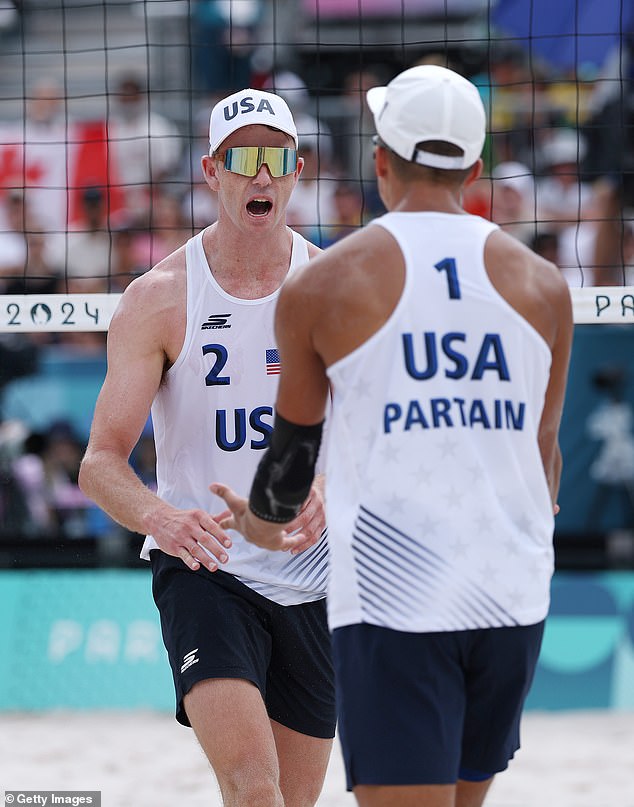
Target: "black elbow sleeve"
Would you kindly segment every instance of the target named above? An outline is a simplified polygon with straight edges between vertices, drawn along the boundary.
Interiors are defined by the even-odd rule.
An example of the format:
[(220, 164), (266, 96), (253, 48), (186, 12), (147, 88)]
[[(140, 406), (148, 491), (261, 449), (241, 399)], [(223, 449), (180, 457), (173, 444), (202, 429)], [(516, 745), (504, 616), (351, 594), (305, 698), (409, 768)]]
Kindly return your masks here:
[(258, 466), (249, 497), (249, 507), (256, 516), (265, 520), (282, 523), (292, 521), (299, 512), (310, 491), (321, 441), (323, 422), (310, 426), (301, 426), (290, 422), (276, 414), (270, 446)]

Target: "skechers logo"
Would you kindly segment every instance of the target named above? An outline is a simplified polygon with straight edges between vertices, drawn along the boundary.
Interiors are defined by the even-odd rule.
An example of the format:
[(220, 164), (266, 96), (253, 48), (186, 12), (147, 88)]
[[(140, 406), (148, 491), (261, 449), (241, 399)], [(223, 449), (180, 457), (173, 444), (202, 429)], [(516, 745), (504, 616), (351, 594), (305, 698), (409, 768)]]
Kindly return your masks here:
[(195, 664), (199, 662), (199, 659), (195, 655), (198, 649), (198, 647), (186, 654), (183, 658), (184, 663), (181, 667), (181, 673), (185, 672), (188, 669)]
[(221, 314), (217, 315), (212, 315), (208, 317), (207, 321), (202, 324), (201, 330), (210, 329), (219, 329), (230, 328), (232, 324), (227, 324), (231, 314)]
[(265, 112), (275, 117), (275, 113), (270, 103), (265, 99), (261, 99), (256, 109), (253, 97), (248, 96), (241, 99), (239, 105), (236, 100), (230, 106), (228, 105), (223, 108), (224, 117), (226, 121), (230, 121), (239, 114), (244, 114), (255, 111), (258, 113)]

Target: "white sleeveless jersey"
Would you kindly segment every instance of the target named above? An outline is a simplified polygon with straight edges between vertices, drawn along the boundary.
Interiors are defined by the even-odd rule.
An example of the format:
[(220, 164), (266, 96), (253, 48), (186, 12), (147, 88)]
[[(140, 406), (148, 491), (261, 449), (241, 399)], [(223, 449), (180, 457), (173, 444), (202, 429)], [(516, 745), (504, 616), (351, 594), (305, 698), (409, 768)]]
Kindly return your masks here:
[[(221, 288), (210, 271), (199, 233), (186, 244), (187, 290), (187, 322), (184, 343), (179, 356), (168, 371), (152, 405), (152, 417), (157, 457), (158, 496), (181, 509), (200, 508), (212, 514), (225, 510), (224, 502), (209, 492), (208, 485), (214, 481), (226, 483), (241, 495), (248, 496), (256, 468), (268, 443), (272, 428), (280, 365), (274, 334), (274, 312), (279, 291), (260, 299), (247, 300), (233, 297)], [(297, 556), (261, 549), (248, 542), (238, 533), (231, 531), (233, 545), (229, 552), (229, 562), (220, 567), (261, 594), (284, 606), (320, 599), (325, 596), (328, 548), (325, 536), (314, 546)], [(308, 261), (307, 242), (294, 231), (290, 272)], [(142, 557), (147, 558), (157, 542), (149, 535), (144, 544)]]
[(496, 225), (475, 216), (412, 212), (387, 214), (373, 223), (392, 233), (405, 256), (406, 278), (402, 296), (388, 321), (364, 344), (328, 368), (333, 390), (327, 454), (326, 494), (331, 560), (328, 600), (330, 628), (363, 622), (408, 632), (433, 632), (532, 624), (546, 617), (553, 566), (553, 512), (537, 439), (552, 355), (543, 338), (497, 293), (486, 273), (483, 257), (485, 241)]

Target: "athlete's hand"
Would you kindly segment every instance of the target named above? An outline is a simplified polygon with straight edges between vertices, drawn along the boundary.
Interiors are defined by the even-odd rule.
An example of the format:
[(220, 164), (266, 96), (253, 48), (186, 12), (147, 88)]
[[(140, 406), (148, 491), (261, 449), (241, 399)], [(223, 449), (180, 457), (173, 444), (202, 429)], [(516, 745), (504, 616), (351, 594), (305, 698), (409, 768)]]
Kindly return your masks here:
[(294, 520), (285, 525), (287, 532), (298, 533), (304, 536), (303, 541), (291, 549), (291, 554), (296, 555), (311, 547), (319, 541), (326, 526), (324, 499), (324, 475), (319, 475), (315, 478), (308, 497), (300, 512)]
[[(219, 567), (219, 563), (226, 563), (228, 559), (226, 549), (231, 547), (231, 539), (216, 520), (208, 513), (202, 510), (182, 510), (167, 505), (153, 516), (150, 531), (161, 550), (168, 554), (179, 558), (191, 569), (195, 571), (202, 565), (214, 573)], [(210, 552), (212, 557), (206, 551)]]
[(301, 533), (290, 536), (287, 529), (289, 524), (283, 525), (258, 518), (249, 508), (247, 499), (239, 496), (230, 488), (218, 483), (212, 483), (209, 488), (211, 492), (223, 499), (231, 512), (230, 516), (221, 520), (220, 525), (222, 529), (234, 529), (241, 533), (247, 540), (256, 545), (269, 550), (293, 551), (304, 543), (306, 536)]

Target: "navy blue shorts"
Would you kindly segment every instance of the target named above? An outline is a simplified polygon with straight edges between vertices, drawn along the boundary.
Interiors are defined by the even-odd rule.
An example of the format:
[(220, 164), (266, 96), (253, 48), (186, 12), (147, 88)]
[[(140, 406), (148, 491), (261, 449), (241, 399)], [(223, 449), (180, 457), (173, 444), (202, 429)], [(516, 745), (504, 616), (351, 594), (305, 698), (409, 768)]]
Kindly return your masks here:
[(221, 571), (212, 573), (203, 567), (194, 572), (186, 567), (180, 559), (169, 556), (159, 550), (150, 552), (153, 575), (153, 595), (160, 614), (163, 637), (172, 670), (176, 694), (176, 719), (184, 725), (190, 726), (183, 704), (183, 698), (196, 682), (216, 678), (238, 678), (250, 681), (259, 688), (270, 718), (300, 733), (321, 738), (333, 738), (335, 730), (335, 700), (330, 638), (327, 626), (325, 600), (290, 606), (281, 606), (255, 592), (231, 575)]
[(407, 785), (454, 784), (459, 779), (481, 781), (505, 769), (519, 746), (519, 727), (522, 708), (534, 675), (545, 623), (528, 626), (441, 633), (410, 633), (364, 624), (335, 628), (333, 641), (340, 739), (346, 768), (348, 789), (358, 785)]

